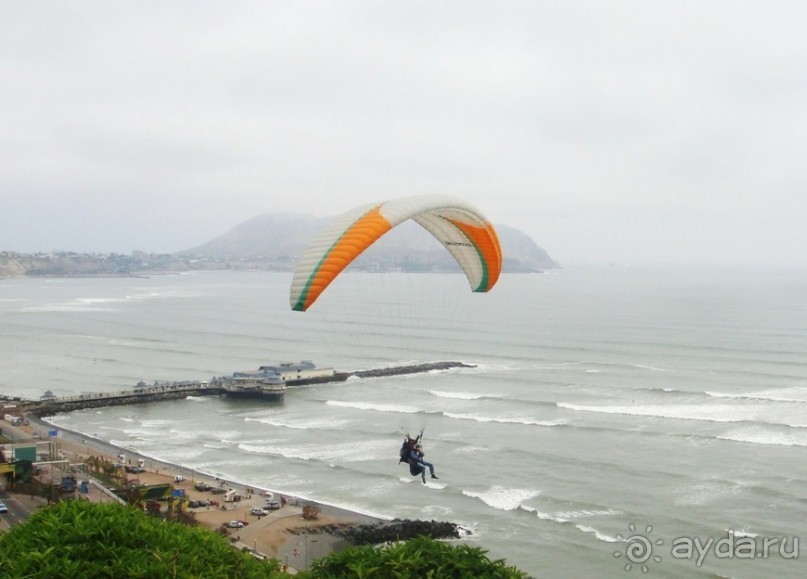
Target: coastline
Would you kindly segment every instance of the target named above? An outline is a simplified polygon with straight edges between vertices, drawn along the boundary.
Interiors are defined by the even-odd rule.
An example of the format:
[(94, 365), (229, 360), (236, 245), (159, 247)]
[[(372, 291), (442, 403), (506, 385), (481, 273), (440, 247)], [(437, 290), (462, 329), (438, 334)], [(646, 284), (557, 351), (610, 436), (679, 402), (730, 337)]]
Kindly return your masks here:
[[(253, 551), (258, 556), (272, 557), (293, 568), (304, 569), (314, 560), (352, 545), (342, 536), (345, 529), (364, 526), (378, 526), (391, 521), (379, 516), (355, 511), (334, 505), (253, 486), (150, 457), (126, 448), (122, 448), (82, 433), (53, 425), (43, 418), (27, 414), (28, 425), (12, 427), (31, 438), (38, 432), (40, 441), (48, 440), (48, 430), (58, 429), (60, 435), (54, 439), (59, 454), (72, 461), (79, 462), (88, 456), (101, 456), (113, 462), (119, 461), (118, 454), (124, 454), (128, 463), (136, 464), (139, 458), (145, 462), (145, 472), (132, 475), (142, 484), (151, 485), (168, 483), (184, 490), (187, 500), (214, 501), (219, 504), (186, 510), (192, 512), (197, 523), (217, 532), (229, 521), (240, 520), (248, 523), (244, 528), (223, 528), (234, 547)], [(205, 482), (211, 486), (235, 490), (243, 499), (237, 502), (224, 503), (222, 494), (214, 495), (194, 489), (194, 483)], [(268, 493), (283, 504), (281, 508), (270, 512), (268, 516), (257, 517), (249, 515), (250, 508), (264, 506)], [(93, 485), (87, 499), (100, 501), (111, 499)], [(316, 519), (306, 519), (302, 517), (305, 505), (319, 509)], [(174, 481), (176, 475), (186, 479), (178, 483)]]
[[(53, 423), (50, 419), (57, 413), (53, 401), (18, 403), (17, 413), (24, 418), (24, 424), (8, 427), (18, 442), (48, 444), (51, 462), (41, 462), (43, 473), (36, 475), (48, 485), (61, 482), (66, 464), (90, 463), (89, 457), (103, 458), (109, 463), (142, 466), (143, 472), (126, 472), (125, 487), (162, 485), (160, 494), (169, 486), (183, 491), (183, 517), (228, 537), (234, 548), (251, 551), (258, 558), (271, 557), (292, 568), (305, 569), (315, 560), (353, 545), (376, 544), (405, 540), (425, 535), (435, 539), (457, 540), (472, 535), (471, 531), (458, 524), (444, 521), (395, 518), (249, 484), (238, 480), (236, 475), (201, 471), (162, 459)], [(337, 373), (332, 376), (296, 379), (289, 386), (344, 380), (350, 376), (373, 378), (474, 366), (459, 362), (442, 361)], [(89, 484), (83, 487), (81, 498), (95, 502), (124, 501), (102, 483), (88, 474), (79, 476), (79, 482), (88, 479)], [(110, 396), (68, 398), (68, 407), (60, 408), (59, 412), (109, 405)], [(252, 509), (265, 507), (270, 514), (251, 515)], [(31, 494), (31, 502), (42, 504), (43, 498)], [(117, 392), (111, 399), (119, 406), (118, 398), (127, 392)], [(266, 504), (271, 498), (280, 503), (280, 508)], [(237, 495), (234, 500), (223, 500), (231, 491)], [(196, 487), (201, 482), (209, 486), (205, 489)], [(227, 524), (242, 521), (242, 526)], [(57, 435), (50, 437), (50, 431), (57, 431)]]

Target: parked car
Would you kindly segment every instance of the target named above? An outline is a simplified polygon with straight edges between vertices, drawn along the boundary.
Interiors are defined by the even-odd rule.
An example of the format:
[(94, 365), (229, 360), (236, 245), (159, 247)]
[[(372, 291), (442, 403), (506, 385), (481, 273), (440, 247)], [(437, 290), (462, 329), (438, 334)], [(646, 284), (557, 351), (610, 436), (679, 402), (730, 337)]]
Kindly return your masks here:
[(273, 500), (268, 500), (264, 506), (263, 505), (263, 509), (270, 510), (277, 510), (281, 508), (281, 504), (279, 501), (272, 499)]
[(199, 491), (210, 491), (213, 487), (210, 485), (204, 482), (200, 481), (194, 485), (194, 488)]
[(263, 508), (255, 507), (250, 510), (250, 515), (256, 516), (259, 517), (266, 516), (270, 513), (269, 512)]
[(225, 488), (218, 487), (211, 489), (212, 494), (223, 494), (227, 492)]
[(141, 473), (145, 472), (145, 468), (140, 466), (138, 466), (126, 465), (124, 468), (125, 472), (130, 473)]
[(235, 520), (228, 523), (227, 522), (227, 527), (232, 528), (241, 528), (245, 527), (247, 523), (243, 521)]
[(180, 475), (176, 475), (174, 478), (174, 482), (176, 483), (180, 483), (184, 481), (185, 481), (185, 477)]
[(0, 513), (7, 513), (8, 511), (8, 509), (6, 505), (2, 502), (0, 502)]

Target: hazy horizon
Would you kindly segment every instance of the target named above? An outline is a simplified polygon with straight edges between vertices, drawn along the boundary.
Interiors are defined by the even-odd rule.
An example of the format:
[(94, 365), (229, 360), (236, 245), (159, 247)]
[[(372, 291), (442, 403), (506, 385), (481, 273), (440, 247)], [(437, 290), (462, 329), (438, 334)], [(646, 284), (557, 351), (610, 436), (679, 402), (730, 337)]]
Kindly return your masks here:
[(0, 6), (0, 63), (5, 79), (0, 101), (0, 251), (174, 252), (198, 246), (257, 215), (276, 212), (333, 216), (360, 204), (406, 195), (443, 192), (476, 204), (492, 221), (522, 230), (561, 264), (699, 264), (807, 266), (807, 187), (805, 130), (807, 123), (807, 43), (802, 32), (807, 6), (794, 1), (711, 3), (689, 2), (552, 3), (368, 2), (139, 2), (135, 4), (45, 1), (36, 3), (13, 1)]

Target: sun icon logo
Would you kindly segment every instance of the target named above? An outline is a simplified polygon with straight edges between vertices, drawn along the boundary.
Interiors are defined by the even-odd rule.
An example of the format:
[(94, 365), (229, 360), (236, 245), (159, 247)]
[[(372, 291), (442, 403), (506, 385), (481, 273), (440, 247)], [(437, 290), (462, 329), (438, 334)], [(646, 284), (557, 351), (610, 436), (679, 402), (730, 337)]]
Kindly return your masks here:
[(649, 569), (647, 563), (652, 560), (659, 564), (662, 560), (661, 556), (653, 555), (653, 549), (654, 545), (659, 546), (663, 545), (663, 540), (659, 539), (652, 541), (649, 537), (653, 530), (653, 526), (646, 526), (645, 535), (636, 533), (636, 529), (635, 525), (631, 523), (628, 527), (631, 533), (629, 537), (624, 537), (620, 534), (615, 535), (617, 539), (625, 542), (625, 547), (624, 551), (617, 551), (613, 553), (614, 557), (618, 558), (624, 555), (628, 562), (624, 567), (625, 571), (631, 571), (634, 565), (641, 569), (643, 573), (647, 573)]

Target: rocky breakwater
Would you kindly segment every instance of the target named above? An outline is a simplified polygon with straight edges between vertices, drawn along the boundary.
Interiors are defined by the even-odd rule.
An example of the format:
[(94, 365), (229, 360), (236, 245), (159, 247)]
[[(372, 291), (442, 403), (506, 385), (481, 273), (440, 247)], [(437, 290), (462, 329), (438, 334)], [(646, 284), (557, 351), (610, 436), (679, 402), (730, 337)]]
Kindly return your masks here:
[(342, 538), (347, 542), (356, 546), (372, 544), (379, 544), (412, 539), (422, 536), (438, 539), (446, 539), (459, 538), (470, 535), (470, 531), (455, 523), (440, 521), (431, 521), (400, 519), (375, 523), (322, 525), (318, 527), (300, 527), (289, 530), (294, 534), (310, 534), (325, 533)]
[(442, 371), (457, 368), (473, 368), (473, 365), (455, 361), (439, 361), (434, 362), (396, 366), (383, 368), (362, 370), (350, 372), (337, 372), (332, 375), (295, 380), (290, 380), (286, 382), (286, 386), (291, 387), (344, 381), (351, 377), (366, 378), (373, 378), (395, 376), (436, 371)]
[(454, 361), (442, 361), (427, 363), (398, 366), (386, 368), (356, 371), (351, 374), (360, 378), (367, 378), (393, 376), (434, 371), (442, 371), (457, 368), (472, 368), (476, 366)]

